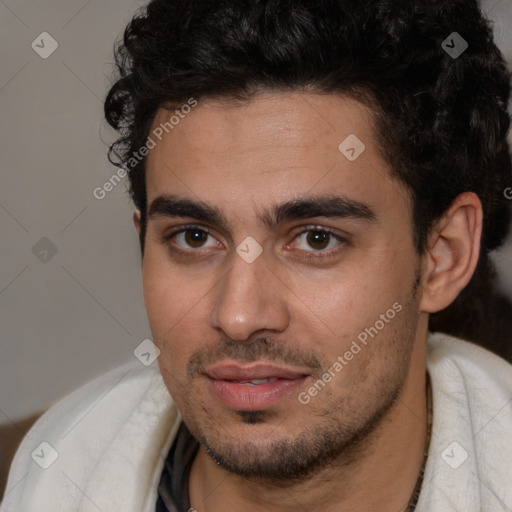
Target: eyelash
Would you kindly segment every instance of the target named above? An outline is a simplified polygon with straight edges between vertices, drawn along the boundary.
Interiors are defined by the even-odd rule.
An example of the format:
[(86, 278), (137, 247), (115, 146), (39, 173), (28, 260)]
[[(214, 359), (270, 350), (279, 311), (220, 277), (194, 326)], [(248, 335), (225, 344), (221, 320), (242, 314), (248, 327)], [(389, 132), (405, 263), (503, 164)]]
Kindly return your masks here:
[[(306, 233), (313, 231), (322, 233), (326, 233), (340, 242), (342, 246), (348, 243), (346, 239), (334, 233), (334, 231), (329, 228), (315, 226), (311, 225), (294, 236), (294, 240)], [(166, 234), (162, 238), (162, 243), (168, 244), (170, 240), (181, 233), (191, 230), (196, 230), (211, 235), (210, 231), (205, 227), (197, 225), (184, 225), (179, 229)], [(327, 251), (304, 251), (305, 253), (304, 257), (307, 259), (325, 258), (336, 255), (340, 250), (339, 245), (338, 248)], [(196, 258), (202, 256), (200, 250), (184, 250), (178, 247), (172, 247), (171, 250), (187, 258)]]

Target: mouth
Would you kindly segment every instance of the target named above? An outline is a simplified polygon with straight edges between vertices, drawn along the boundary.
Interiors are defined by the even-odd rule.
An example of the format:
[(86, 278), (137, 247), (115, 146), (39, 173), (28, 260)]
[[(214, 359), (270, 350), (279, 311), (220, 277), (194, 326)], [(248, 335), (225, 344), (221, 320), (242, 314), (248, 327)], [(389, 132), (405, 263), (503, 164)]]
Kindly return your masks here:
[(259, 363), (243, 366), (237, 364), (233, 362), (225, 362), (208, 369), (205, 373), (209, 381), (209, 389), (213, 396), (225, 406), (233, 410), (262, 410), (272, 406), (290, 395), (302, 385), (308, 376), (306, 372), (289, 368), (268, 364)]

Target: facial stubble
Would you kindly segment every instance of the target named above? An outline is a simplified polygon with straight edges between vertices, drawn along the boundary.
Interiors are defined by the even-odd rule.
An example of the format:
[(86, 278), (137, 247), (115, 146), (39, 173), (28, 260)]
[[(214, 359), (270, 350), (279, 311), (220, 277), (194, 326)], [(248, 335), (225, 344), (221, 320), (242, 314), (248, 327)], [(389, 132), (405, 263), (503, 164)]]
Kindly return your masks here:
[[(186, 424), (210, 457), (221, 468), (240, 477), (250, 479), (272, 487), (291, 484), (307, 480), (311, 475), (331, 466), (346, 466), (356, 462), (371, 448), (372, 439), (382, 423), (391, 412), (402, 392), (408, 373), (419, 317), (418, 298), (419, 280), (417, 278), (399, 319), (389, 326), (394, 334), (387, 339), (385, 359), (391, 362), (392, 368), (373, 376), (369, 358), (360, 357), (361, 373), (373, 380), (371, 390), (364, 396), (342, 396), (321, 404), (298, 405), (300, 411), (312, 411), (309, 418), (299, 420), (303, 426), (301, 432), (293, 437), (272, 438), (271, 434), (266, 435), (264, 444), (252, 441), (258, 438), (258, 429), (274, 426), (273, 433), (296, 413), (295, 408), (283, 417), (273, 410), (253, 411), (232, 411), (232, 418), (237, 418), (239, 423), (247, 426), (246, 435), (240, 439), (234, 438), (224, 425), (215, 424), (211, 417), (206, 417), (202, 423), (192, 412), (199, 407), (206, 413), (208, 404), (198, 404), (189, 393), (184, 400), (183, 415)], [(232, 346), (240, 360), (256, 360), (261, 357), (271, 361), (302, 364), (306, 361), (320, 376), (326, 369), (320, 369), (319, 359), (315, 352), (291, 356), (278, 345), (267, 338), (246, 351), (240, 343)], [(325, 396), (333, 396), (333, 392), (324, 390)], [(384, 354), (375, 351), (373, 357)], [(361, 399), (367, 403), (361, 408)], [(377, 337), (372, 343), (380, 343)]]

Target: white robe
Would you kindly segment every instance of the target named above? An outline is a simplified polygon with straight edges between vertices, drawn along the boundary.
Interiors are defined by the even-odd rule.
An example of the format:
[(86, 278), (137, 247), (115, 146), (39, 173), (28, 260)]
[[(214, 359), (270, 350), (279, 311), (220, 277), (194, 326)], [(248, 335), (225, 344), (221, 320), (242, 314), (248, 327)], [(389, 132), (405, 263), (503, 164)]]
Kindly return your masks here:
[[(1, 512), (154, 512), (157, 498), (157, 488), (164, 462), (181, 420), (157, 368), (144, 366), (136, 360), (92, 381), (58, 402), (41, 417), (22, 441), (11, 467)], [(480, 347), (458, 339), (436, 333), (429, 335), (427, 367), (432, 382), (433, 428), (423, 485), (416, 512), (512, 512), (512, 365)], [(50, 464), (58, 453), (57, 457), (46, 470), (41, 467)]]

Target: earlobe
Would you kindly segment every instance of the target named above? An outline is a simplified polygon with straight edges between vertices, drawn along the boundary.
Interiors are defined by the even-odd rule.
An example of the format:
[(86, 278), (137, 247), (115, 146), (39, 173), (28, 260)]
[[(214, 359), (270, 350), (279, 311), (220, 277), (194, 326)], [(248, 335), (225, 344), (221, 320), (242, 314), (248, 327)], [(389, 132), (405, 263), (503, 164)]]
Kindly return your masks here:
[(136, 210), (133, 215), (133, 220), (135, 228), (137, 232), (138, 236), (140, 236), (140, 223), (141, 215), (139, 210)]
[(440, 311), (450, 305), (469, 282), (476, 268), (479, 256), (483, 214), (481, 202), (476, 194), (467, 192), (458, 196), (447, 211), (435, 224), (431, 230), (425, 255), (422, 299), (421, 308), (424, 312), (433, 313)]

